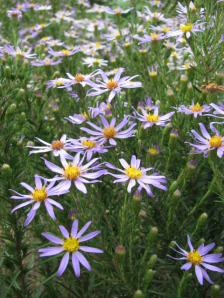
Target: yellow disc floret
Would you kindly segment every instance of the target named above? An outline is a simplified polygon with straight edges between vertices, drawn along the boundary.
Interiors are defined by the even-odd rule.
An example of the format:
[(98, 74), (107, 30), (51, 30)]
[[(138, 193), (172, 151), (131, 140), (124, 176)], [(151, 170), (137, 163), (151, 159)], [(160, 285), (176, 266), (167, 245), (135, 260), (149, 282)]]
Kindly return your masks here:
[(187, 257), (190, 262), (195, 265), (199, 265), (202, 261), (203, 260), (203, 256), (201, 256), (199, 252), (194, 250), (193, 251), (193, 252), (188, 253), (188, 256)]
[(213, 136), (209, 141), (209, 143), (211, 147), (215, 147), (218, 148), (222, 146), (222, 137), (217, 135)]
[(85, 78), (80, 74), (76, 74), (75, 79), (74, 80), (79, 83), (85, 81)]
[(191, 31), (192, 31), (193, 25), (191, 23), (187, 23), (184, 25), (180, 25), (180, 30), (185, 33)]
[(64, 53), (67, 57), (70, 53), (70, 51), (65, 49), (63, 49), (62, 48), (61, 53)]
[(147, 121), (151, 123), (152, 122), (157, 122), (159, 119), (159, 115), (153, 115), (149, 113), (149, 115), (147, 117)]
[(153, 39), (153, 41), (156, 41), (158, 39), (159, 35), (160, 34), (152, 33), (150, 35)]
[(39, 202), (44, 201), (47, 197), (47, 188), (46, 190), (45, 186), (41, 188), (38, 188), (40, 187), (35, 188), (34, 192), (32, 193), (31, 194), (35, 201)]
[(79, 166), (78, 168), (76, 164), (74, 167), (72, 163), (69, 163), (67, 167), (66, 167), (64, 171), (64, 175), (67, 180), (75, 180), (79, 177), (81, 170), (81, 169)]
[(116, 131), (114, 127), (110, 126), (109, 126), (103, 130), (103, 133), (106, 138), (111, 138), (115, 136), (116, 135)]
[(117, 81), (116, 81), (112, 79), (108, 81), (107, 86), (106, 84), (107, 89), (112, 90), (118, 87), (118, 85)]
[(149, 148), (148, 152), (152, 155), (156, 155), (160, 152), (155, 148)]
[(71, 252), (79, 251), (78, 250), (79, 246), (79, 239), (78, 241), (75, 237), (74, 239), (71, 235), (71, 237), (66, 239), (64, 242), (63, 247), (66, 251)]
[(59, 150), (63, 148), (64, 147), (64, 143), (60, 141), (53, 141), (51, 145), (51, 147), (53, 150), (57, 149), (55, 150)]
[(95, 142), (94, 142), (87, 140), (85, 141), (81, 141), (82, 145), (84, 146), (88, 146), (88, 149), (93, 149), (91, 148), (95, 147)]
[(128, 177), (130, 177), (132, 179), (138, 179), (142, 177), (142, 171), (141, 173), (140, 169), (137, 169), (133, 167), (129, 166), (129, 167), (125, 169), (127, 170), (125, 170)]
[(202, 111), (202, 108), (198, 102), (196, 105), (192, 105), (190, 109), (190, 110), (194, 112), (198, 112)]

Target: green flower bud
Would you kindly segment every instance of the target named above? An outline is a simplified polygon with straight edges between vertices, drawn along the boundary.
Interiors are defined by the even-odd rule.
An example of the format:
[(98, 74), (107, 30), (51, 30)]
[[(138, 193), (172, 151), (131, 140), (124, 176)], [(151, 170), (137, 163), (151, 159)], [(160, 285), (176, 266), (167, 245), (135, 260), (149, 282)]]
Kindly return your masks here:
[(8, 79), (12, 78), (11, 77), (11, 70), (9, 66), (6, 66), (4, 69), (4, 76)]
[(214, 252), (215, 253), (223, 253), (223, 248), (224, 247), (220, 246), (216, 248)]
[(142, 196), (141, 191), (138, 190), (137, 189), (133, 195), (132, 202), (131, 201), (132, 208), (136, 215), (138, 215), (141, 209), (141, 200)]
[(24, 46), (22, 52), (27, 52), (29, 50), (27, 46)]
[(194, 80), (195, 72), (193, 68), (189, 67), (187, 67), (187, 74), (188, 80), (192, 82)]
[(21, 124), (25, 121), (26, 115), (24, 112), (22, 112), (19, 117), (19, 123)]
[(198, 247), (203, 243), (205, 243), (205, 239), (203, 238), (199, 239), (199, 241), (197, 243), (197, 247)]
[(212, 298), (219, 298), (220, 296), (220, 286), (217, 284), (216, 284), (212, 286), (211, 295), (212, 293)]
[(53, 80), (57, 78), (60, 78), (61, 76), (59, 72), (58, 71), (54, 72), (54, 73), (52, 77)]
[(157, 255), (155, 254), (153, 254), (150, 258), (148, 262), (147, 266), (149, 269), (153, 269), (154, 266), (157, 260)]
[(176, 129), (174, 130), (173, 128), (170, 135), (169, 143), (168, 146), (169, 144), (169, 149), (173, 150), (176, 146), (178, 135), (178, 130)]
[(174, 92), (170, 89), (168, 89), (167, 92), (167, 96), (169, 104), (173, 106), (174, 104), (175, 106), (175, 97)]
[(9, 108), (7, 110), (8, 115), (11, 115), (15, 113), (16, 109), (16, 104), (12, 103), (14, 104), (11, 104)]
[(190, 281), (192, 279), (193, 275), (192, 273), (188, 273), (185, 280), (188, 281)]
[(29, 63), (27, 59), (24, 59), (22, 67), (24, 71), (27, 71), (29, 66)]
[(187, 178), (188, 179), (192, 176), (195, 170), (197, 165), (197, 161), (193, 160), (190, 160), (190, 162), (188, 164), (186, 172)]
[(144, 296), (142, 291), (141, 290), (137, 290), (134, 295), (133, 297), (136, 298), (143, 298)]
[(7, 178), (11, 177), (12, 175), (12, 170), (8, 164), (3, 164), (1, 171), (2, 169), (2, 175)]
[(34, 143), (32, 141), (28, 141), (26, 145), (27, 146), (34, 146)]
[(187, 90), (188, 79), (186, 75), (181, 75), (180, 82), (180, 90), (181, 90), (183, 94), (185, 94)]
[(134, 237), (132, 241), (134, 245), (138, 244), (140, 239), (137, 235), (136, 237)]
[(151, 269), (149, 269), (146, 273), (144, 277), (144, 280), (146, 284), (147, 285), (151, 283), (156, 272), (157, 271), (155, 271)]
[(115, 250), (115, 257), (118, 263), (120, 264), (124, 261), (125, 255), (125, 248), (121, 245), (117, 245), (116, 249)]
[(154, 228), (151, 228), (149, 233), (148, 236), (148, 240), (151, 244), (152, 243), (156, 240), (158, 233), (158, 228), (156, 227), (152, 227)]
[(169, 189), (170, 194), (171, 193), (175, 193), (174, 192), (178, 187), (178, 182), (176, 181), (174, 181), (171, 185)]
[(218, 72), (220, 73), (216, 72), (216, 83), (219, 85), (223, 85), (224, 74), (220, 72)]
[(197, 222), (197, 227), (201, 227), (206, 221), (208, 217), (209, 216), (205, 213), (202, 213), (198, 219)]
[[(1, 62), (4, 67), (6, 65), (6, 61), (7, 61), (5, 57), (2, 57)], [(10, 65), (10, 64), (9, 63), (9, 65)]]
[(15, 247), (15, 243), (11, 242), (13, 241), (7, 240), (6, 239), (5, 243), (8, 248), (10, 248), (10, 249)]
[(176, 207), (178, 204), (181, 198), (181, 193), (179, 189), (176, 189), (171, 198), (171, 205), (172, 207)]
[(24, 99), (25, 95), (25, 90), (21, 88), (21, 90), (20, 88), (16, 95), (16, 100), (18, 101)]

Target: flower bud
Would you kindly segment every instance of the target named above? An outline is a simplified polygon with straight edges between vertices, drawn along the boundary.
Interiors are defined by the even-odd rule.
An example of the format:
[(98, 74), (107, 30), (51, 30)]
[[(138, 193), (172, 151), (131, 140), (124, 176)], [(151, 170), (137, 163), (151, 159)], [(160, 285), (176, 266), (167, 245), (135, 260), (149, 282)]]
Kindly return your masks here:
[(144, 296), (142, 291), (141, 290), (137, 290), (134, 295), (133, 298), (143, 298)]
[(27, 146), (34, 146), (34, 143), (32, 141), (28, 141), (26, 145)]
[(193, 276), (192, 273), (189, 273), (186, 275), (186, 279), (184, 280), (189, 281), (191, 280)]
[(59, 72), (58, 71), (54, 72), (54, 73), (52, 77), (53, 80), (57, 78), (60, 78), (61, 76)]
[(223, 253), (223, 248), (224, 247), (220, 246), (216, 248), (214, 252), (215, 253)]
[(186, 174), (188, 179), (189, 178), (193, 175), (193, 174), (195, 170), (197, 165), (197, 161), (193, 160), (189, 160), (191, 161), (188, 163)]
[(148, 236), (148, 240), (151, 244), (152, 243), (156, 240), (158, 233), (158, 228), (156, 227), (152, 227), (154, 228), (151, 228), (149, 233)]
[(208, 217), (209, 216), (205, 213), (202, 213), (198, 219), (197, 222), (197, 227), (201, 227), (206, 221)]
[(193, 68), (191, 67), (187, 67), (187, 74), (188, 80), (192, 82), (194, 79), (195, 72)]
[(20, 88), (16, 95), (16, 100), (19, 100), (17, 101), (24, 99), (25, 94), (25, 90), (21, 88), (21, 90)]
[(3, 176), (7, 178), (11, 177), (12, 173), (12, 170), (8, 164), (3, 164), (2, 169), (1, 168)]
[(4, 69), (4, 76), (8, 79), (12, 78), (11, 77), (11, 70), (9, 66), (6, 66)]
[(16, 109), (16, 104), (12, 103), (14, 104), (11, 104), (7, 110), (8, 115), (11, 115), (15, 113)]
[(25, 121), (26, 115), (24, 112), (22, 112), (19, 117), (19, 123), (21, 124)]
[(134, 194), (133, 193), (132, 203), (131, 201), (132, 208), (136, 215), (138, 215), (141, 209), (141, 201), (142, 195), (140, 190), (136, 190)]
[(118, 263), (120, 264), (124, 261), (125, 255), (125, 248), (121, 245), (118, 244), (115, 250), (115, 257)]
[(144, 107), (143, 103), (142, 102), (138, 102), (137, 110), (139, 114), (140, 112), (141, 114), (141, 109), (145, 108)]
[(219, 85), (223, 85), (224, 74), (220, 72), (218, 72), (220, 73), (216, 72), (216, 83)]
[(108, 110), (105, 110), (105, 117), (108, 121), (112, 119), (112, 113), (110, 109), (106, 109)]
[(28, 60), (26, 59), (24, 59), (22, 66), (23, 70), (26, 71), (28, 70), (29, 64)]
[(181, 75), (180, 82), (180, 90), (181, 90), (183, 94), (185, 94), (187, 90), (188, 79), (186, 75)]
[(179, 189), (176, 189), (171, 198), (171, 205), (172, 207), (176, 207), (178, 204), (181, 198), (181, 193)]
[(205, 243), (205, 239), (203, 238), (199, 239), (199, 241), (197, 243), (197, 247), (198, 247), (203, 243)]
[(176, 129), (174, 130), (173, 128), (170, 135), (169, 143), (169, 147), (172, 151), (176, 146), (176, 144), (178, 136), (178, 130)]
[(137, 235), (136, 237), (134, 237), (132, 241), (134, 245), (138, 244), (140, 239)]
[(212, 286), (211, 295), (212, 293), (212, 298), (219, 298), (220, 296), (220, 286), (217, 284), (216, 284)]
[(170, 89), (167, 90), (167, 95), (168, 101), (170, 105), (175, 105), (175, 97), (174, 92)]
[(157, 271), (155, 271), (151, 269), (149, 269), (146, 273), (144, 277), (144, 280), (146, 284), (147, 285), (151, 283), (156, 272)]
[(154, 266), (157, 260), (157, 255), (155, 254), (153, 254), (150, 258), (147, 264), (147, 268), (152, 269), (153, 269)]
[[(6, 61), (7, 61), (5, 57), (2, 57), (1, 62), (1, 63), (4, 67), (6, 65)], [(9, 62), (8, 64), (10, 65)]]
[(172, 183), (169, 189), (170, 194), (171, 193), (175, 193), (174, 192), (178, 187), (178, 183), (179, 182), (176, 181), (172, 182)]

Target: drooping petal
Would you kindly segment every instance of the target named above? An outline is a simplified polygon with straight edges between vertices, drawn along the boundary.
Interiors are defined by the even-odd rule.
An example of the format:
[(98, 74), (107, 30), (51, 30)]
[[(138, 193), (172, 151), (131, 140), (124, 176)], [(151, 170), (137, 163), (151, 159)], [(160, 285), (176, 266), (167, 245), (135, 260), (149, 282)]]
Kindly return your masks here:
[(79, 262), (89, 271), (91, 271), (91, 267), (88, 261), (87, 260), (81, 253), (77, 251), (75, 254)]
[(42, 252), (42, 255), (41, 253), (40, 257), (44, 257), (51, 256), (59, 254), (63, 251), (64, 251), (64, 248), (62, 247), (50, 247), (50, 249), (48, 248), (46, 248), (45, 252), (44, 249), (37, 250), (39, 251), (37, 252)]
[(69, 259), (69, 252), (66, 252), (61, 261), (58, 271), (57, 276), (60, 277), (63, 273), (67, 267)]
[(80, 277), (80, 266), (79, 261), (76, 255), (76, 253), (73, 253), (72, 256), (72, 262), (74, 271), (77, 278)]
[(200, 284), (203, 285), (203, 276), (201, 268), (197, 265), (195, 265), (195, 273)]
[(218, 267), (212, 265), (206, 264), (208, 263), (201, 262), (201, 266), (202, 265), (207, 269), (211, 270), (212, 271), (223, 273), (224, 273), (224, 270)]
[(48, 213), (50, 217), (54, 220), (56, 220), (56, 219), (52, 205), (46, 200), (45, 202), (45, 206)]
[(12, 213), (16, 210), (28, 205), (34, 202), (34, 200), (30, 200), (30, 201), (25, 202), (15, 207), (11, 212)]
[(79, 190), (85, 194), (87, 193), (87, 190), (84, 184), (79, 180), (75, 180), (74, 183), (78, 190)]

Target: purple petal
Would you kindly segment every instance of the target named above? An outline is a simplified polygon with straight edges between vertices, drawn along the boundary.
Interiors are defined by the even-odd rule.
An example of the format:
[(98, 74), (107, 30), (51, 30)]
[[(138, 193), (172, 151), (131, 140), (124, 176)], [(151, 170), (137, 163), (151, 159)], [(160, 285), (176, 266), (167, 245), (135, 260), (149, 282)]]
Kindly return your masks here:
[(208, 252), (214, 248), (215, 244), (216, 243), (212, 243), (206, 246), (202, 249), (201, 248), (200, 253), (202, 256), (207, 254)]
[(130, 179), (127, 190), (129, 194), (130, 192), (131, 194), (131, 190), (136, 184), (136, 180), (134, 179)]
[(72, 228), (71, 231), (71, 235), (74, 237), (79, 238), (77, 237), (76, 237), (78, 229), (78, 221), (76, 218), (73, 222)]
[(51, 249), (47, 248), (46, 247), (46, 252), (42, 251), (45, 249), (41, 249), (38, 251), (43, 253), (39, 256), (41, 257), (44, 257), (56, 255), (62, 252), (63, 250), (64, 252), (64, 248), (62, 247), (51, 247)]
[(87, 190), (84, 184), (79, 180), (75, 180), (74, 183), (78, 190), (79, 190), (85, 194), (87, 193)]
[[(87, 230), (91, 223), (91, 221), (87, 222), (79, 232), (76, 237), (76, 238), (80, 238), (85, 231)], [(78, 230), (78, 225), (77, 228)]]
[(77, 251), (75, 254), (79, 262), (89, 271), (91, 271), (91, 267), (89, 263), (86, 259), (81, 253)]
[(203, 285), (203, 276), (201, 268), (197, 265), (195, 265), (195, 272), (198, 280), (201, 285)]
[(211, 270), (212, 271), (223, 273), (224, 273), (224, 270), (218, 267), (211, 265), (201, 262), (201, 266), (202, 265), (207, 269)]
[(65, 238), (69, 238), (69, 234), (67, 230), (64, 226), (60, 225), (58, 226), (62, 234)]
[(36, 210), (32, 210), (34, 211), (30, 211), (24, 224), (24, 226), (30, 225), (29, 224), (33, 219), (36, 213)]
[(86, 246), (79, 246), (79, 249), (85, 252), (92, 253), (103, 253), (103, 251), (97, 248), (90, 247)]
[(69, 252), (65, 253), (65, 254), (62, 259), (59, 267), (57, 276), (60, 277), (63, 273), (67, 267), (69, 259)]
[(73, 253), (72, 256), (72, 262), (74, 271), (77, 278), (80, 277), (80, 266), (79, 261), (76, 255), (76, 253)]
[(35, 183), (36, 187), (41, 188), (42, 188), (42, 183), (40, 177), (37, 175), (35, 175)]
[(214, 282), (212, 282), (206, 271), (202, 268), (200, 268), (202, 272), (203, 276), (210, 284), (214, 284)]
[(21, 182), (23, 183), (19, 183), (28, 190), (33, 193), (34, 191), (34, 189), (30, 186), (24, 182)]
[(207, 131), (205, 127), (202, 123), (199, 123), (200, 128), (203, 135), (206, 139), (210, 140), (211, 137)]
[(45, 202), (45, 206), (48, 213), (50, 217), (54, 220), (56, 220), (56, 219), (53, 209), (52, 205), (46, 200)]
[(65, 242), (61, 239), (51, 234), (47, 233), (42, 233), (42, 237), (43, 236), (50, 241), (56, 244), (58, 244), (63, 245), (64, 243)]
[(191, 243), (190, 237), (191, 236), (187, 235), (188, 243), (190, 250), (193, 251), (194, 249)]
[(30, 200), (30, 201), (25, 202), (15, 207), (11, 212), (12, 213), (16, 210), (28, 205), (34, 202), (34, 200)]
[(48, 198), (46, 201), (47, 201), (51, 204), (56, 206), (57, 207), (62, 210), (64, 209), (62, 205), (52, 199)]
[(192, 264), (191, 263), (187, 263), (185, 264), (180, 268), (183, 270), (189, 270), (192, 266)]
[(203, 262), (210, 263), (216, 263), (223, 262), (224, 260), (224, 258), (221, 258), (222, 254), (223, 253), (219, 253), (217, 254), (213, 254), (207, 255), (203, 257)]
[(79, 241), (80, 243), (88, 240), (93, 238), (99, 234), (100, 233), (102, 232), (100, 231), (97, 231), (90, 233), (82, 237), (81, 238)]

